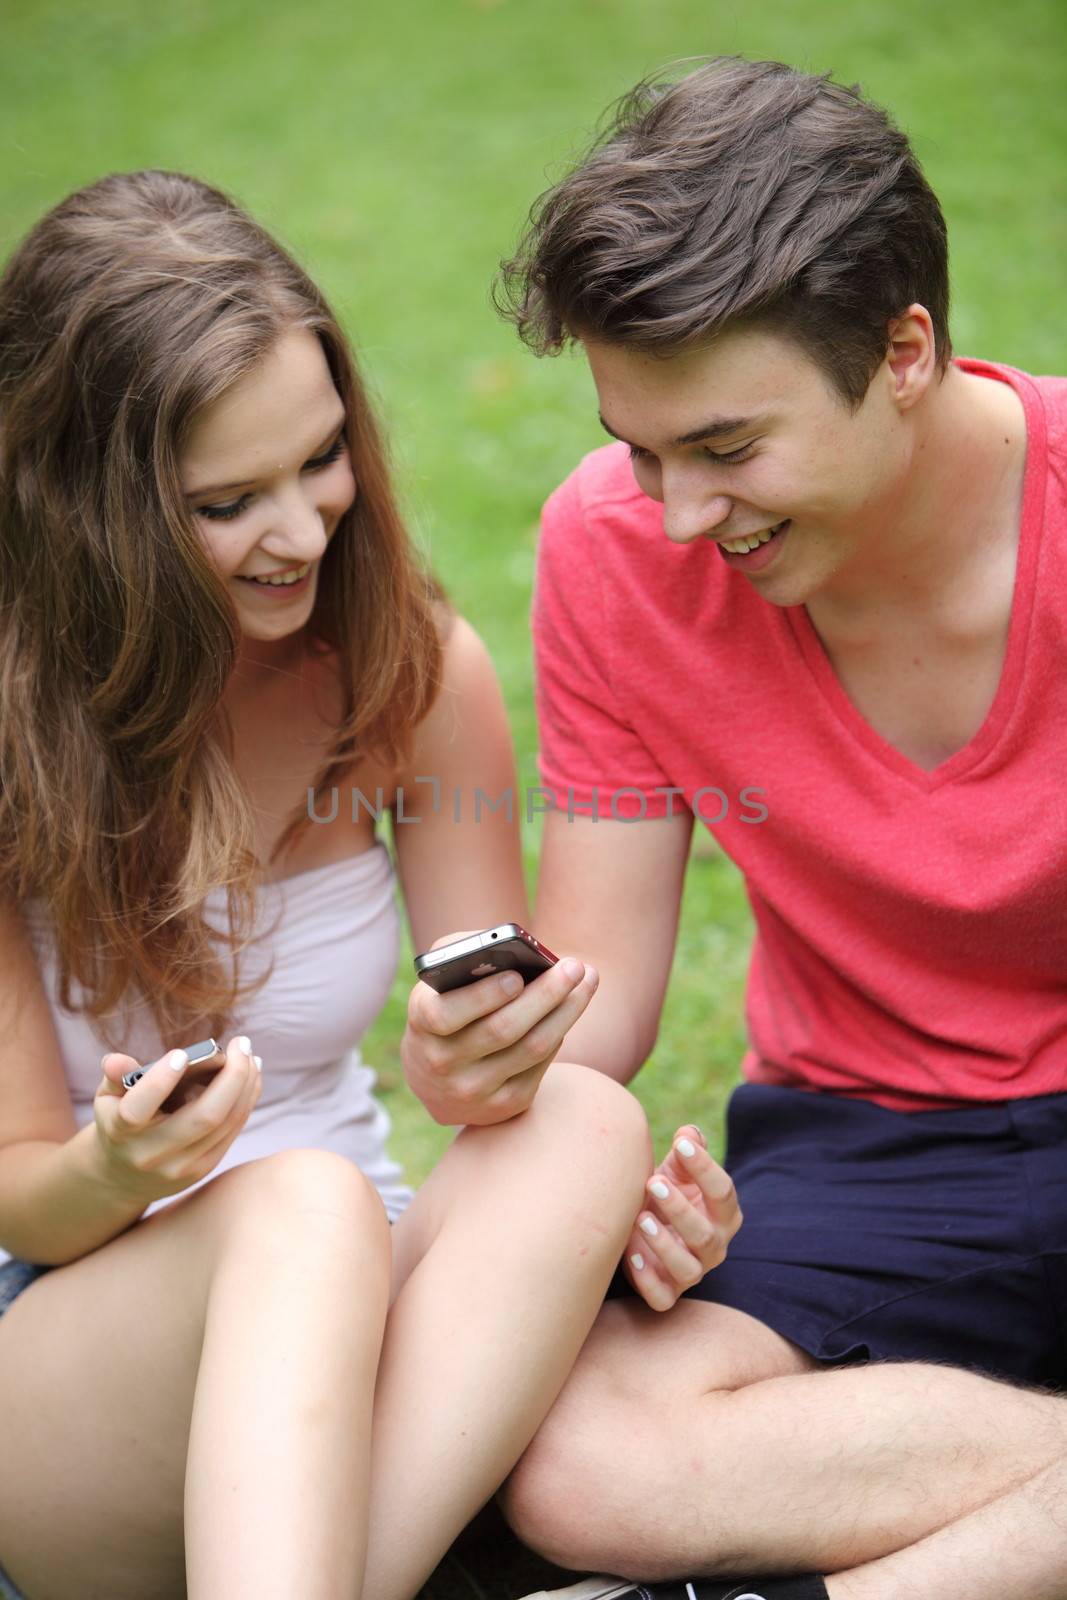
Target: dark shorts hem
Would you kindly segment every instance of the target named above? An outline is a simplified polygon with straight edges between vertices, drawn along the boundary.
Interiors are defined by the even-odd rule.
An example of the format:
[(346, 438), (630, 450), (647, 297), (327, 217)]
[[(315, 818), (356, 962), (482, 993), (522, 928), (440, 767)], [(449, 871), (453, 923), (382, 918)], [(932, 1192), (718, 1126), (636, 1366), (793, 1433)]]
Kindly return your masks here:
[(695, 1290), (687, 1291), (681, 1298), (694, 1299), (740, 1311), (752, 1317), (799, 1348), (821, 1365), (830, 1366), (850, 1364), (881, 1358), (862, 1342), (856, 1342), (840, 1351), (829, 1351), (825, 1348), (829, 1337), (819, 1323), (795, 1316), (788, 1304), (753, 1293), (732, 1296), (715, 1293), (701, 1293), (699, 1284)]

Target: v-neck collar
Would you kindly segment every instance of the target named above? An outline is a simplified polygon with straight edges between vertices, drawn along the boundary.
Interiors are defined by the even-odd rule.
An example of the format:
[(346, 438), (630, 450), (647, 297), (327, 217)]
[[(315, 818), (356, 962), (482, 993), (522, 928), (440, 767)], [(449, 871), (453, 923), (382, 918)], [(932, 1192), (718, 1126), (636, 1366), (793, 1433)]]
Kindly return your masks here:
[(833, 669), (824, 646), (804, 606), (786, 607), (786, 617), (806, 662), (822, 694), (852, 737), (878, 761), (918, 788), (932, 791), (956, 780), (976, 766), (997, 743), (1018, 696), (1024, 674), (1044, 516), (1047, 455), (1045, 417), (1041, 397), (1029, 377), (1015, 368), (962, 358), (955, 363), (966, 372), (1008, 382), (1023, 402), (1026, 432), (1026, 449), (1018, 549), (1008, 637), (997, 691), (982, 725), (963, 747), (931, 770), (924, 770), (877, 732), (853, 703)]

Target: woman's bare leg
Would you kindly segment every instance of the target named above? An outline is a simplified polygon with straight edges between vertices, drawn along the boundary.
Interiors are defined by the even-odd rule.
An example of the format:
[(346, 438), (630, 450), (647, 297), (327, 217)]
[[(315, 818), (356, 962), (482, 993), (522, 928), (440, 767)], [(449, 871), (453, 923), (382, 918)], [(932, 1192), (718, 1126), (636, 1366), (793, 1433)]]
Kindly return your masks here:
[(349, 1163), (315, 1152), (296, 1152), (240, 1167), (88, 1257), (35, 1283), (0, 1321), (0, 1427), (20, 1445), (0, 1458), (0, 1561), (37, 1600), (175, 1600), (185, 1594), (186, 1547), (189, 1597), (357, 1597), (371, 1503), (365, 1600), (408, 1600), (454, 1538), (505, 1477), (557, 1395), (591, 1325), (640, 1203), (651, 1160), (647, 1128), (638, 1103), (608, 1079), (580, 1068), (553, 1067), (531, 1111), (500, 1128), (464, 1131), (395, 1229), (394, 1295), (375, 1400), (373, 1466), (368, 1462), (369, 1408), (387, 1294), (380, 1208)]
[(350, 1162), (324, 1152), (295, 1151), (240, 1166), (84, 1258), (43, 1276), (17, 1299), (0, 1322), (0, 1560), (32, 1600), (272, 1600), (357, 1600), (365, 1551), (371, 1407), (389, 1286), (388, 1230), (379, 1200)]
[(647, 1122), (636, 1100), (605, 1075), (558, 1063), (549, 1070), (529, 1112), (493, 1128), (465, 1130), (435, 1169), (395, 1228), (396, 1273), (375, 1406), (370, 1537), (363, 1600), (410, 1600), (458, 1534), (507, 1476), (557, 1396), (595, 1318), (637, 1213), (652, 1164)]

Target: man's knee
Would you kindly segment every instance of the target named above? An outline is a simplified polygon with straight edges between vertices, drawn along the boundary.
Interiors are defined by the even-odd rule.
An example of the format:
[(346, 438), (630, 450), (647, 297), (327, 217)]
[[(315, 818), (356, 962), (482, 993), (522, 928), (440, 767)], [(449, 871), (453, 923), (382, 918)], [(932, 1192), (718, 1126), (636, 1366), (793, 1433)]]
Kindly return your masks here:
[[(658, 1466), (646, 1440), (640, 1437), (643, 1420), (634, 1416), (627, 1407), (613, 1413), (611, 1429), (584, 1428), (577, 1434), (550, 1418), (528, 1448), (501, 1491), (500, 1501), (505, 1517), (519, 1538), (544, 1558), (566, 1569), (623, 1571), (623, 1556), (632, 1556), (634, 1538), (640, 1539), (645, 1519), (627, 1519), (627, 1505), (632, 1495), (632, 1475), (654, 1482)], [(625, 1432), (632, 1448), (622, 1450), (618, 1439)]]
[[(738, 1559), (730, 1508), (731, 1451), (725, 1447), (728, 1395), (702, 1396), (699, 1407), (670, 1402), (655, 1410), (626, 1400), (597, 1429), (594, 1417), (586, 1416), (580, 1429), (572, 1431), (549, 1420), (524, 1454), (500, 1495), (504, 1514), (515, 1533), (541, 1556), (565, 1568), (616, 1572), (629, 1577), (662, 1578), (677, 1576), (679, 1567), (700, 1559), (702, 1571), (732, 1571)], [(686, 1470), (695, 1450), (710, 1446), (698, 1475)]]
[[(688, 1476), (680, 1466), (695, 1449), (702, 1454), (702, 1511), (694, 1507), (703, 1534), (728, 1562), (731, 1533), (727, 1517), (730, 1465), (722, 1450), (731, 1392), (758, 1378), (778, 1375), (789, 1366), (788, 1346), (769, 1343), (762, 1368), (752, 1368), (752, 1320), (726, 1308), (684, 1301), (665, 1317), (658, 1317), (634, 1300), (609, 1301), (603, 1308), (564, 1390), (501, 1492), (502, 1510), (518, 1536), (544, 1557), (562, 1566), (661, 1575), (662, 1562), (679, 1557), (662, 1547), (662, 1539), (675, 1527)], [(721, 1494), (705, 1493), (718, 1463), (724, 1473)], [(722, 1526), (708, 1528), (716, 1515)]]

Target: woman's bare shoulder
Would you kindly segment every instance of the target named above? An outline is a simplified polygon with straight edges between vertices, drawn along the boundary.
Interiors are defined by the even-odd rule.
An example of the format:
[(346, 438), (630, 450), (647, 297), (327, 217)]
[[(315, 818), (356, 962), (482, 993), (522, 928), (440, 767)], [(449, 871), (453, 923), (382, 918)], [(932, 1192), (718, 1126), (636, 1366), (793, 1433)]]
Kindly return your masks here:
[(463, 616), (452, 612), (448, 632), (442, 643), (441, 673), (437, 693), (416, 734), (416, 746), (438, 745), (441, 739), (453, 739), (464, 729), (473, 730), (485, 715), (496, 712), (500, 699), (498, 679), (489, 650), (478, 632)]

